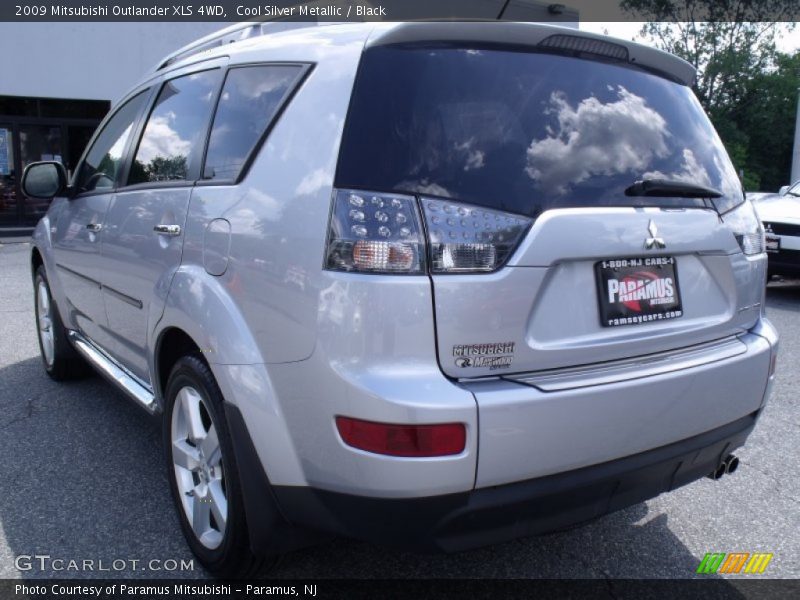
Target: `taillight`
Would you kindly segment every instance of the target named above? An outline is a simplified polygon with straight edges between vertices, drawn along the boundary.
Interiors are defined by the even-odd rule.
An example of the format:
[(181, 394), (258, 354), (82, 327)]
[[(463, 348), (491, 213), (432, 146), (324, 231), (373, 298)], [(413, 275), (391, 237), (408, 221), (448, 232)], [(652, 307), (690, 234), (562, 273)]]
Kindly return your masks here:
[(765, 252), (765, 234), (761, 223), (751, 202), (745, 201), (736, 208), (724, 214), (722, 218), (725, 223), (732, 231), (742, 251), (746, 255), (756, 255)]
[(425, 272), (427, 248), (430, 256), (430, 272), (435, 273), (493, 272), (506, 262), (532, 223), (531, 219), (509, 213), (434, 198), (420, 198), (427, 231), (427, 241), (423, 230), (416, 197), (397, 194), (335, 189), (326, 256), (326, 269), (352, 272), (421, 274)]
[(439, 273), (491, 272), (497, 269), (505, 263), (531, 225), (531, 219), (509, 213), (438, 199), (422, 198), (421, 201), (425, 215), (431, 254), (431, 272)]
[(344, 271), (382, 273), (399, 273), (414, 274), (424, 272), (425, 260), (425, 246), (415, 198), (401, 195), (349, 190), (335, 190), (329, 232), (326, 263), (328, 269)]
[(466, 444), (466, 427), (460, 423), (412, 425), (380, 423), (339, 416), (335, 420), (341, 439), (349, 446), (372, 453), (402, 457), (427, 457), (456, 455), (464, 451)]

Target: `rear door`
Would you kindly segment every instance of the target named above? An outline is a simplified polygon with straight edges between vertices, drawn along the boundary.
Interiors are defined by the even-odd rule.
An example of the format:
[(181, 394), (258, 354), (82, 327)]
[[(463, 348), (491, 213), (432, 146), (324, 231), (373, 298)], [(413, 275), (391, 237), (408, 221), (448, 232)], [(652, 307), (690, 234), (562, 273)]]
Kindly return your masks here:
[(156, 322), (161, 316), (172, 276), (180, 264), (186, 216), (194, 183), (199, 177), (203, 151), (211, 117), (222, 79), (226, 58), (178, 71), (167, 76), (161, 85), (140, 137), (132, 147), (132, 156), (123, 187), (115, 195), (109, 209), (102, 250), (103, 276), (103, 298), (113, 339), (109, 350), (113, 357), (144, 381), (149, 381), (147, 358), (147, 339), (148, 325)]
[[(365, 52), (344, 136), (337, 178), (337, 187), (401, 192), (418, 196), (430, 234), (460, 248), (475, 255), (505, 236), (517, 236), (506, 264), (491, 272), (461, 272), (444, 268), (432, 274), (440, 366), (451, 377), (466, 378), (544, 370), (609, 361), (691, 346), (742, 332), (757, 319), (763, 283), (763, 261), (748, 261), (730, 227), (719, 216), (743, 201), (741, 185), (720, 140), (689, 87), (631, 65), (600, 59), (476, 46), (376, 47)], [(638, 197), (625, 192), (642, 179), (665, 179), (716, 188), (722, 198)]]

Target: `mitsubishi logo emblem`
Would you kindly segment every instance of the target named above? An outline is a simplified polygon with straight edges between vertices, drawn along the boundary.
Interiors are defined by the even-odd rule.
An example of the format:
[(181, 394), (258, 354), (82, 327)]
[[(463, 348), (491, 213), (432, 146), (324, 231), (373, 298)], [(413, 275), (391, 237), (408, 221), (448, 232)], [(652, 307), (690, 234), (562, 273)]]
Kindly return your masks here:
[(661, 249), (666, 247), (666, 243), (665, 243), (663, 238), (658, 237), (658, 229), (654, 221), (651, 219), (649, 222), (648, 229), (649, 237), (647, 237), (645, 241), (645, 245), (646, 249)]

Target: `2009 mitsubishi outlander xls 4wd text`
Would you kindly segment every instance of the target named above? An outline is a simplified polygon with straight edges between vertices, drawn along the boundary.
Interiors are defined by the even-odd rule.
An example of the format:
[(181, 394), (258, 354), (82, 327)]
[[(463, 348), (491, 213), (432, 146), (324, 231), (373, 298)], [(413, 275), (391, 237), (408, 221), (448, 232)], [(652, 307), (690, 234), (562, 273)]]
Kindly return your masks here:
[(259, 23), (235, 26), (172, 54), (119, 102), (97, 131), (71, 180), (57, 162), (29, 165), (22, 185), (29, 196), (55, 199), (35, 231), (32, 257), (37, 321), (44, 367), (55, 380), (73, 376), (89, 363), (161, 421), (170, 483), (187, 542), (211, 573), (242, 576), (326, 532), (403, 547), (452, 551), (567, 527), (737, 466), (732, 452), (746, 441), (768, 396), (776, 359), (777, 334), (764, 315), (765, 235), (719, 139), (690, 88), (695, 72), (686, 62), (649, 48), (567, 29), (538, 24), (421, 22), (303, 26), (279, 32)]

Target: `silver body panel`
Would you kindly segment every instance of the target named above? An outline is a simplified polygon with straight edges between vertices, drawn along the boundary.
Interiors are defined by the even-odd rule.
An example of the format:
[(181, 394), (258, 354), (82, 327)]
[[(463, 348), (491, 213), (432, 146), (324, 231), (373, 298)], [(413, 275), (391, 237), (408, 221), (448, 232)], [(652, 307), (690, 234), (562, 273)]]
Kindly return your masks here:
[[(238, 406), (271, 484), (314, 487), (375, 497), (423, 497), (468, 490), (586, 466), (666, 444), (727, 423), (760, 409), (778, 338), (747, 331), (771, 331), (760, 306), (763, 289), (750, 284), (766, 271), (765, 257), (746, 258), (711, 210), (573, 209), (543, 214), (504, 269), (489, 275), (407, 277), (334, 273), (322, 268), (339, 145), (358, 66), (365, 45), (483, 31), (484, 26), (365, 24), (307, 28), (245, 40), (180, 60), (168, 71), (202, 69), (204, 62), (219, 59), (237, 63), (300, 62), (314, 66), (256, 156), (247, 176), (238, 184), (117, 192), (115, 196), (55, 200), (33, 236), (49, 273), (53, 294), (67, 327), (83, 334), (109, 363), (108, 371), (151, 387), (155, 412), (163, 399), (156, 353), (163, 336), (176, 328), (191, 337), (209, 364), (227, 401)], [(662, 253), (676, 255), (687, 314), (683, 319), (636, 328), (603, 329), (598, 326), (592, 266), (599, 258), (642, 255), (648, 220), (655, 219), (668, 247)], [(337, 414), (393, 423), (465, 423), (468, 443), (462, 454), (441, 458), (397, 458), (363, 452), (343, 444), (333, 421)], [(455, 344), (514, 341), (517, 380), (460, 381), (448, 349)], [(597, 363), (668, 352), (669, 359), (654, 371), (652, 364), (627, 363), (597, 378)], [(506, 24), (491, 28), (493, 38), (507, 34), (540, 39), (554, 27)], [(70, 281), (55, 268), (59, 260), (96, 275), (98, 288)], [(689, 70), (672, 58), (629, 46), (652, 63), (689, 79)], [(92, 217), (103, 219), (105, 240), (93, 246), (82, 226)], [(180, 235), (164, 237), (152, 231), (154, 225), (180, 224)], [(559, 381), (538, 372), (579, 366)], [(139, 308), (112, 292), (101, 293), (104, 285), (143, 305)], [(497, 372), (475, 370), (469, 377), (498, 376)]]
[(705, 432), (757, 411), (762, 405), (771, 354), (770, 344), (759, 336), (747, 335), (740, 340), (747, 348), (745, 353), (718, 361), (714, 360), (689, 368), (594, 386), (548, 392), (506, 381), (472, 383), (467, 386), (476, 396), (480, 409), (480, 441), (481, 455), (475, 487), (498, 485), (575, 469), (631, 455)]

